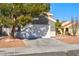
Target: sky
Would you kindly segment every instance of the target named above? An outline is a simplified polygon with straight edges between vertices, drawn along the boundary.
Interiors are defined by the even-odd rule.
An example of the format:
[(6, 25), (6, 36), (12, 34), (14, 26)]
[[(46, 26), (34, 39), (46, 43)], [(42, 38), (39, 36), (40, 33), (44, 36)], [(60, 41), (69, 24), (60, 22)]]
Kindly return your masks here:
[(73, 17), (75, 17), (73, 18), (78, 17), (79, 20), (79, 3), (51, 3), (50, 6), (51, 9), (50, 10), (51, 14), (52, 13), (54, 18), (57, 19), (61, 20), (62, 21), (70, 21), (72, 16)]

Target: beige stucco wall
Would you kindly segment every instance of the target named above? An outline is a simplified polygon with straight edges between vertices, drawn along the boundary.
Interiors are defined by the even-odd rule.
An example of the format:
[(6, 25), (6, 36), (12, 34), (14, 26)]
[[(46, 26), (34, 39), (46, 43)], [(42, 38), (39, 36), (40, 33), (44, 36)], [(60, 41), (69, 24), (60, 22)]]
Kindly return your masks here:
[[(69, 34), (70, 32), (72, 36), (73, 32), (72, 34), (72, 28), (69, 28)], [(79, 35), (79, 27), (76, 34), (77, 35)]]
[(79, 35), (79, 29), (78, 27), (77, 35)]

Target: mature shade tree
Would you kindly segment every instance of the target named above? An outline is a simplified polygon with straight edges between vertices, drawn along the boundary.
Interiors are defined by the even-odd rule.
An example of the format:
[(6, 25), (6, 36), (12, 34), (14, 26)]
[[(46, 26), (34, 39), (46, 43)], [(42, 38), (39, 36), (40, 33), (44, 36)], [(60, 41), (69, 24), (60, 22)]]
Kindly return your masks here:
[[(24, 4), (26, 3), (22, 4), (24, 3), (11, 3), (13, 4), (9, 3), (8, 4), (6, 3), (2, 4), (4, 3), (0, 4), (0, 16), (5, 16), (3, 17), (7, 20), (5, 20), (7, 25), (8, 25), (7, 22), (10, 21), (8, 22), (13, 24), (11, 25), (12, 29), (12, 33), (11, 31), (12, 35), (10, 35), (14, 37), (14, 34), (16, 26), (18, 26), (19, 23), (19, 27), (26, 25), (24, 24), (31, 22), (31, 21), (33, 17), (37, 17), (43, 12), (48, 12), (50, 9), (50, 4), (44, 4), (46, 3), (42, 4), (44, 3), (38, 3), (40, 4), (34, 3), (35, 4), (30, 3)], [(6, 19), (7, 18), (9, 19)], [(22, 26), (20, 26), (20, 25), (21, 25)]]

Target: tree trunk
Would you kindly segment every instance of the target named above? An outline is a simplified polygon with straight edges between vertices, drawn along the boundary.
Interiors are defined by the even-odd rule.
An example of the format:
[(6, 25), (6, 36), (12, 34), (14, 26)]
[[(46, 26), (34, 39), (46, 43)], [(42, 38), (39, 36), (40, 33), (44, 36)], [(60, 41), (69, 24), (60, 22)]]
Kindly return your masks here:
[(15, 38), (15, 34), (14, 36), (15, 32), (15, 29), (17, 24), (16, 19), (16, 15), (12, 15), (13, 17), (14, 24), (13, 24), (11, 33), (11, 37), (14, 38)]
[(2, 34), (2, 27), (4, 26), (0, 26), (0, 34), (2, 37), (3, 32)]
[(15, 34), (14, 36), (15, 30), (15, 25), (13, 25), (11, 33), (11, 37), (14, 38), (15, 38)]

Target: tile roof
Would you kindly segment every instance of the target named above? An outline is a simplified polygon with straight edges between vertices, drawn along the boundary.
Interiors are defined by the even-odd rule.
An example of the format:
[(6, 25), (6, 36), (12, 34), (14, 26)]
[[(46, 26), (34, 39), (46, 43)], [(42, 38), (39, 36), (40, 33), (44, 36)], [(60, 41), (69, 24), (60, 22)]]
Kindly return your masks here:
[[(75, 23), (72, 23), (68, 21), (62, 23), (62, 27), (71, 27), (73, 24), (75, 27)], [(78, 25), (79, 27), (79, 22)]]

